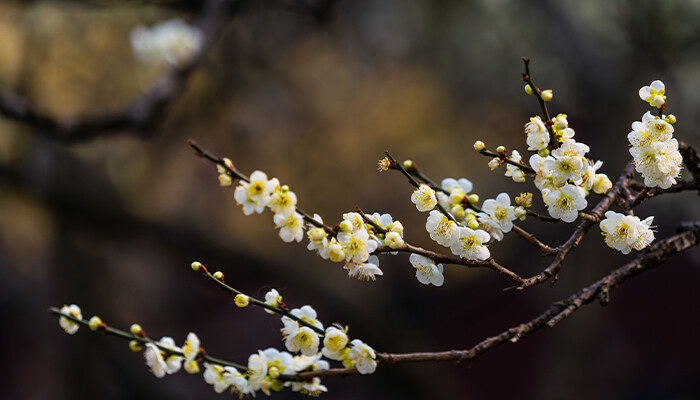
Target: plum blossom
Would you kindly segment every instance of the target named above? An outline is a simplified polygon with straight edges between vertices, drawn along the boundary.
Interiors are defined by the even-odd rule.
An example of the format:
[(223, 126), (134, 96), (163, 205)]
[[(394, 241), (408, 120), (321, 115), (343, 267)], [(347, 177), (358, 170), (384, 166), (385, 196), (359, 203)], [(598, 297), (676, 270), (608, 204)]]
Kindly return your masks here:
[(650, 227), (653, 220), (653, 215), (642, 221), (637, 216), (626, 215), (612, 211), (607, 211), (605, 214), (606, 218), (600, 223), (600, 227), (603, 232), (606, 244), (612, 248), (622, 252), (624, 254), (628, 254), (632, 249), (641, 250), (648, 246), (654, 240), (654, 234)]

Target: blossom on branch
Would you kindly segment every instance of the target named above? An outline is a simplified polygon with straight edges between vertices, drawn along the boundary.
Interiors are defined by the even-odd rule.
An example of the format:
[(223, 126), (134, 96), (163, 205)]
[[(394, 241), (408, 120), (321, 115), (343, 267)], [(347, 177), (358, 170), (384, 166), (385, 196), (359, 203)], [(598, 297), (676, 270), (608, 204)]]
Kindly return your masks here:
[[(80, 325), (77, 323), (63, 316), (59, 317), (59, 325), (63, 328), (65, 332), (71, 335), (75, 334), (79, 329)], [(82, 316), (81, 311), (79, 306), (75, 304), (69, 305), (71, 306), (65, 305), (60, 309), (60, 313), (69, 315), (79, 320), (82, 320)]]
[(600, 226), (607, 245), (612, 248), (622, 252), (624, 254), (628, 254), (632, 249), (641, 250), (648, 246), (654, 239), (654, 232), (650, 229), (653, 219), (653, 215), (642, 221), (637, 216), (626, 215), (612, 211), (607, 211), (605, 214), (606, 218), (600, 222)]
[(416, 206), (419, 211), (423, 212), (432, 210), (437, 204), (437, 200), (435, 192), (427, 185), (420, 185), (419, 188), (414, 191), (411, 197), (411, 200)]

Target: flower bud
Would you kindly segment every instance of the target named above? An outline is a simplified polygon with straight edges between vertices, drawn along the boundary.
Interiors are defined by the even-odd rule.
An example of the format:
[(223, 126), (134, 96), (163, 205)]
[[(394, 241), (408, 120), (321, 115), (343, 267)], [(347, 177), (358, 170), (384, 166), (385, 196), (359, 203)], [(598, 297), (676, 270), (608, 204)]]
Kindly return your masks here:
[(676, 122), (676, 118), (673, 114), (669, 114), (665, 119), (668, 123), (673, 124), (677, 123)]
[(268, 369), (268, 375), (270, 378), (275, 379), (279, 377), (280, 373), (279, 369), (277, 366), (273, 366)]
[(479, 222), (475, 219), (471, 219), (468, 224), (468, 227), (472, 229), (476, 229), (479, 228)]
[(322, 241), (325, 236), (326, 238), (326, 233), (324, 229), (322, 228), (313, 228), (308, 231), (308, 235), (312, 242), (318, 242)]
[(405, 160), (403, 163), (403, 167), (407, 170), (415, 170), (416, 168), (416, 167), (415, 163), (411, 160)]
[(199, 271), (202, 266), (202, 264), (200, 262), (196, 261), (191, 264), (191, 266), (192, 270), (196, 272)]
[(552, 100), (553, 96), (553, 91), (550, 89), (549, 89), (541, 92), (541, 96), (542, 100), (547, 101), (547, 102)]
[(245, 307), (249, 305), (249, 296), (242, 294), (237, 294), (235, 297), (234, 301), (237, 306), (242, 308)]
[(498, 146), (496, 150), (499, 154), (505, 154), (506, 150), (505, 146)]
[(93, 316), (89, 321), (89, 327), (92, 331), (96, 331), (102, 327), (104, 326), (102, 320), (97, 316)]
[(200, 370), (198, 362), (196, 360), (192, 360), (184, 363), (184, 369), (190, 374), (195, 374), (199, 373)]
[(129, 343), (129, 347), (131, 351), (136, 352), (141, 351), (143, 348), (143, 344), (140, 342), (136, 340), (131, 340)]
[(219, 183), (221, 187), (227, 187), (232, 186), (233, 181), (232, 180), (230, 176), (226, 174), (219, 174), (218, 177)]
[(543, 158), (549, 156), (550, 153), (548, 149), (544, 148), (546, 149), (542, 149), (538, 150), (538, 155)]
[(520, 218), (524, 220), (524, 216), (525, 217), (527, 213), (524, 207), (516, 207), (514, 210), (514, 214), (516, 218)]
[(474, 149), (477, 151), (481, 151), (485, 149), (485, 144), (483, 141), (477, 140), (474, 144)]
[(223, 281), (224, 277), (224, 274), (220, 271), (216, 271), (213, 275), (214, 278), (220, 281)]
[(452, 207), (451, 211), (450, 211), (455, 218), (455, 219), (459, 220), (463, 219), (466, 215), (464, 208), (460, 205), (459, 204)]
[(400, 235), (403, 233), (404, 229), (403, 225), (397, 220), (392, 223), (389, 229), (389, 231), (398, 233)]
[(226, 166), (231, 169), (234, 169), (234, 165), (232, 161), (228, 158), (223, 158), (223, 161)]
[(489, 166), (491, 170), (493, 170), (497, 168), (501, 165), (499, 158), (494, 158), (490, 160), (487, 165)]
[(139, 324), (134, 323), (134, 324), (131, 325), (130, 330), (131, 334), (135, 336), (144, 337), (145, 335), (145, 333)]
[(470, 194), (468, 197), (468, 199), (469, 203), (474, 204), (478, 202), (479, 200), (479, 196), (476, 194)]
[(329, 244), (328, 248), (327, 253), (330, 259), (335, 262), (340, 262), (344, 260), (345, 258), (345, 253), (341, 245), (337, 242), (332, 242), (334, 243)]
[(387, 232), (384, 242), (385, 244), (392, 249), (397, 249), (403, 246), (404, 245), (404, 241), (398, 233), (394, 232), (389, 232), (388, 234)]
[(352, 222), (347, 220), (343, 220), (339, 225), (341, 231), (344, 232), (350, 232), (353, 230), (353, 226)]
[(525, 92), (529, 95), (533, 95), (534, 93), (531, 86), (528, 84), (526, 84), (524, 88)]

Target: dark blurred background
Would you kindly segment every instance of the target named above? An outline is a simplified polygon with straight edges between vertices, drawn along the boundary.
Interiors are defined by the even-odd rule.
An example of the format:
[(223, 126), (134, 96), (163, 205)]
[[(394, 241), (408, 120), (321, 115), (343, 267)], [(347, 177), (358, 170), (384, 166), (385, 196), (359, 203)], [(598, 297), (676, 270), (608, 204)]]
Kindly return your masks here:
[[(399, 159), (411, 158), (434, 179), (468, 177), (482, 199), (536, 189), (530, 184), (515, 184), (499, 170), (493, 173), (471, 147), (476, 139), (526, 153), (522, 126), (539, 111), (535, 100), (523, 93), (521, 56), (531, 57), (534, 82), (555, 92), (550, 111), (567, 113), (578, 140), (591, 146), (590, 158), (604, 160), (603, 170), (614, 182), (629, 158), (626, 134), (647, 109), (636, 91), (656, 78), (666, 82), (669, 112), (677, 115), (675, 137), (698, 147), (700, 116), (700, 2), (689, 0), (580, 1), (430, 0), (248, 0), (225, 16), (225, 26), (182, 92), (144, 139), (128, 129), (70, 145), (51, 139), (51, 133), (14, 120), (0, 118), (0, 340), (11, 355), (0, 366), (1, 397), (11, 399), (82, 399), (221, 398), (201, 378), (183, 372), (157, 380), (123, 341), (82, 330), (71, 338), (45, 310), (52, 305), (79, 303), (86, 319), (97, 313), (108, 323), (125, 329), (136, 321), (154, 338), (170, 335), (181, 344), (189, 331), (197, 332), (209, 354), (242, 362), (257, 349), (282, 346), (279, 319), (254, 309), (236, 309), (232, 299), (189, 269), (194, 259), (225, 273), (227, 282), (255, 296), (277, 287), (289, 306), (313, 305), (326, 325), (338, 321), (379, 351), (400, 352), (463, 349), (535, 315), (631, 259), (606, 247), (595, 227), (566, 263), (557, 283), (519, 292), (501, 290), (511, 283), (491, 272), (446, 265), (444, 287), (421, 286), (405, 254), (380, 258), (384, 275), (372, 284), (349, 279), (340, 264), (326, 262), (306, 251), (305, 244), (284, 244), (277, 236), (270, 213), (244, 217), (230, 190), (219, 189), (214, 168), (195, 157), (186, 143), (188, 137), (233, 160), (242, 171), (264, 170), (296, 191), (300, 206), (333, 224), (358, 205), (367, 212), (389, 212), (404, 223), (407, 241), (438, 250), (424, 230), (425, 217), (408, 201), (412, 189), (398, 173), (376, 173), (376, 163), (386, 149)], [(328, 399), (468, 398), (473, 399), (700, 399), (699, 250), (692, 249), (626, 283), (612, 294), (610, 306), (588, 305), (552, 329), (544, 329), (516, 344), (499, 347), (471, 362), (389, 366), (370, 376), (325, 379)], [(201, 5), (194, 1), (103, 1), (1, 1), (0, 6), (0, 89), (27, 97), (38, 110), (57, 118), (91, 115), (122, 108), (138, 97), (165, 71), (135, 61), (128, 38), (133, 27), (178, 17), (193, 21)], [(699, 218), (698, 195), (685, 193), (654, 198), (638, 208), (639, 216), (654, 215), (658, 239), (672, 234), (679, 222)], [(515, 235), (489, 247), (497, 260), (523, 276), (536, 274), (548, 263), (531, 246)], [(519, 224), (555, 246), (573, 231), (573, 225), (545, 225), (530, 221)], [(299, 394), (283, 391), (275, 398), (302, 398)]]

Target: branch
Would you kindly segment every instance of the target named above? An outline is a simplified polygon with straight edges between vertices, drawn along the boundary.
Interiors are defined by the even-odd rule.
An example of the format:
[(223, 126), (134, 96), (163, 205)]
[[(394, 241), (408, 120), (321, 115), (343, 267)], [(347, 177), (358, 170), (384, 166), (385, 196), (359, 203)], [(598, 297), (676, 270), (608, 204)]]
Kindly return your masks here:
[(557, 253), (553, 262), (539, 274), (527, 279), (520, 285), (514, 288), (521, 290), (534, 286), (547, 280), (552, 276), (556, 276), (561, 269), (564, 260), (569, 253), (578, 246), (583, 237), (591, 227), (601, 219), (603, 215), (614, 203), (630, 180), (634, 171), (634, 166), (630, 163), (628, 163), (619, 178), (616, 184), (608, 191), (606, 195), (582, 221), (578, 226), (570, 238), (562, 245), (556, 248)]
[[(387, 353), (378, 353), (377, 358), (380, 366), (408, 362), (441, 361), (454, 361), (471, 360), (493, 348), (508, 343), (514, 343), (526, 336), (544, 327), (552, 327), (581, 307), (598, 299), (602, 306), (608, 304), (610, 292), (631, 277), (662, 264), (670, 256), (700, 244), (700, 223), (695, 223), (691, 225), (683, 225), (686, 231), (658, 242), (634, 260), (624, 265), (593, 284), (583, 289), (564, 300), (554, 303), (543, 313), (531, 320), (508, 329), (495, 336), (487, 338), (468, 350), (454, 350), (439, 352), (401, 353), (397, 354)], [(314, 377), (357, 374), (356, 368), (339, 368), (326, 370), (300, 373), (295, 379), (302, 380), (308, 380)]]
[(517, 284), (523, 284), (524, 279), (515, 273), (497, 263), (492, 257), (486, 260), (469, 260), (453, 256), (446, 255), (428, 250), (406, 243), (402, 246), (397, 248), (390, 248), (386, 246), (379, 246), (372, 254), (379, 254), (397, 251), (418, 254), (428, 258), (438, 263), (462, 265), (470, 268), (483, 267), (493, 270), (506, 277)]
[(208, 0), (203, 7), (201, 14), (194, 25), (203, 33), (205, 39), (201, 50), (186, 64), (169, 70), (145, 93), (122, 110), (107, 112), (102, 114), (79, 117), (55, 117), (38, 110), (28, 99), (16, 94), (0, 93), (0, 114), (9, 119), (17, 120), (36, 127), (36, 133), (61, 143), (72, 143), (84, 141), (103, 135), (119, 131), (132, 129), (144, 136), (150, 135), (168, 107), (182, 92), (188, 79), (202, 62), (208, 48), (210, 48), (227, 15), (227, 10), (240, 2), (236, 0)]

